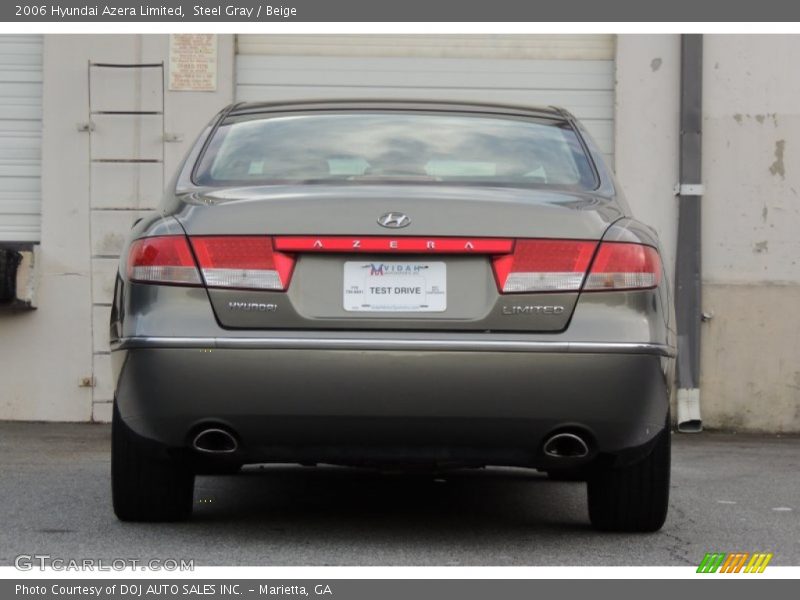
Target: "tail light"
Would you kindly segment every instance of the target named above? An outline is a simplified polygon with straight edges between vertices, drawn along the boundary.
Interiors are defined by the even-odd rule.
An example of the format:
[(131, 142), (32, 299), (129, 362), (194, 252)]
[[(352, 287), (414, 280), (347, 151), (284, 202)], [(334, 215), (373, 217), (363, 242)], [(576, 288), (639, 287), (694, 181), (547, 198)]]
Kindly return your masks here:
[(202, 284), (190, 247), (185, 237), (181, 236), (161, 236), (140, 239), (133, 242), (128, 253), (127, 273), (130, 280), (148, 283), (158, 283), (182, 285), (198, 285)]
[(624, 242), (598, 242), (571, 240), (517, 240), (512, 254), (498, 256), (493, 259), (494, 270), (499, 290), (503, 293), (566, 292), (583, 290), (588, 291), (643, 289), (656, 287), (660, 283), (661, 265), (659, 255), (655, 249), (649, 246)]
[(272, 238), (265, 236), (209, 236), (207, 237), (192, 237), (191, 241), (205, 282), (208, 287), (215, 287), (272, 290), (285, 290), (288, 286), (294, 266), (294, 257), (273, 250)]
[(288, 287), (295, 260), (290, 256), (274, 251), (271, 238), (264, 236), (223, 236), (191, 237), (191, 243), (183, 236), (158, 236), (136, 240), (132, 243), (128, 257), (128, 278), (136, 282), (182, 285), (205, 285), (209, 287), (273, 290), (284, 290)]
[[(388, 246), (396, 251), (417, 252), (483, 253), (508, 252), (494, 255), (492, 259), (495, 276), (500, 293), (572, 292), (587, 291), (647, 289), (660, 285), (661, 263), (657, 250), (649, 246), (625, 242), (602, 242), (579, 240), (524, 239), (495, 241), (495, 246), (476, 246), (477, 242), (468, 239), (462, 248), (460, 238), (448, 245), (440, 245), (440, 240), (425, 242), (425, 251), (420, 250), (419, 242), (415, 237), (413, 247)], [(132, 281), (181, 285), (205, 285), (209, 287), (270, 290), (287, 290), (295, 264), (294, 255), (276, 251), (270, 236), (202, 236), (187, 238), (183, 236), (157, 236), (133, 241), (128, 258), (128, 276)], [(316, 251), (341, 252), (345, 249), (336, 244), (331, 247), (320, 246), (315, 237), (312, 248)], [(299, 238), (276, 238), (282, 249), (297, 246)], [(363, 249), (360, 244), (351, 248)], [(308, 245), (303, 237), (303, 246)]]
[(600, 246), (584, 286), (584, 290), (592, 291), (605, 290), (644, 289), (656, 287), (660, 283), (661, 271), (661, 262), (657, 251), (652, 247), (633, 243), (613, 242), (604, 242)]
[(564, 291), (578, 291), (581, 285), (597, 246), (597, 242), (589, 241), (557, 240), (517, 240), (513, 253), (496, 257), (493, 262), (498, 287), (502, 293), (522, 293)]

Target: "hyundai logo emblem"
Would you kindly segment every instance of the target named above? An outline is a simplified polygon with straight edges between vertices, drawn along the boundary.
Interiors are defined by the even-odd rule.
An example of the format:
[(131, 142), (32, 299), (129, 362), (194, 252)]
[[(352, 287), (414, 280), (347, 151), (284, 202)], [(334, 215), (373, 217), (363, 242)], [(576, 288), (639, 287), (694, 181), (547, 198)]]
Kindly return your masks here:
[(377, 221), (382, 227), (391, 228), (402, 228), (408, 226), (411, 222), (409, 217), (403, 213), (395, 212), (389, 212), (379, 217)]

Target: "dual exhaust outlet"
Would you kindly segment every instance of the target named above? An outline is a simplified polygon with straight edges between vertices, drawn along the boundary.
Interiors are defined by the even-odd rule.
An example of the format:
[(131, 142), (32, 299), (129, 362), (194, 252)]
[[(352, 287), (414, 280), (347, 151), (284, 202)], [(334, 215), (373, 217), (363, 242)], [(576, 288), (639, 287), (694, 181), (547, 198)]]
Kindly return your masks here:
[[(214, 454), (229, 454), (235, 452), (238, 448), (238, 443), (235, 437), (228, 430), (217, 427), (211, 427), (202, 430), (195, 436), (192, 442), (192, 447), (199, 452)], [(550, 436), (545, 442), (543, 448), (544, 454), (552, 458), (583, 458), (589, 455), (589, 448), (585, 440), (575, 433), (563, 432)]]

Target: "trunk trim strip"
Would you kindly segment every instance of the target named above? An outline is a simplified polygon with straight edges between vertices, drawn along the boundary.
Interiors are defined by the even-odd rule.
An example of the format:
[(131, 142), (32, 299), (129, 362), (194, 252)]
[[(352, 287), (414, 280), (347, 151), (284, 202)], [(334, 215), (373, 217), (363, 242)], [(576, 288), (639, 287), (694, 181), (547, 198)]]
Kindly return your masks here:
[(390, 236), (288, 236), (280, 235), (274, 237), (274, 246), (276, 250), (286, 252), (351, 253), (383, 253), (394, 254), (411, 253), (434, 254), (510, 254), (514, 247), (514, 240), (506, 238), (427, 237)]
[(127, 337), (111, 343), (112, 351), (136, 348), (206, 348), (229, 349), (307, 349), (330, 350), (379, 350), (495, 352), (529, 352), (645, 354), (672, 357), (676, 356), (676, 349), (665, 344), (624, 342), (573, 342), (505, 340), (453, 339), (452, 340), (371, 338), (283, 337)]

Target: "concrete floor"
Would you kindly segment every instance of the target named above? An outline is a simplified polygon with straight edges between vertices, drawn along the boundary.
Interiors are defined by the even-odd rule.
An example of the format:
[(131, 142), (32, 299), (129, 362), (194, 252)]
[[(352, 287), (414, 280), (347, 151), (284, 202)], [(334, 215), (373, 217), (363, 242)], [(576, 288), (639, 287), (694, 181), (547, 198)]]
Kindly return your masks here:
[(672, 500), (668, 521), (660, 533), (649, 535), (600, 534), (588, 527), (585, 484), (552, 482), (539, 473), (510, 468), (453, 473), (442, 477), (375, 473), (336, 468), (271, 467), (231, 476), (197, 478), (194, 520), (177, 524), (132, 524), (118, 522), (112, 514), (109, 489), (109, 427), (105, 425), (16, 423), (0, 422), (0, 564), (12, 564), (16, 554), (43, 553), (62, 558), (190, 558), (202, 565), (697, 565), (707, 551), (773, 551), (773, 565), (800, 565), (800, 437), (753, 436), (725, 434), (674, 435)]

